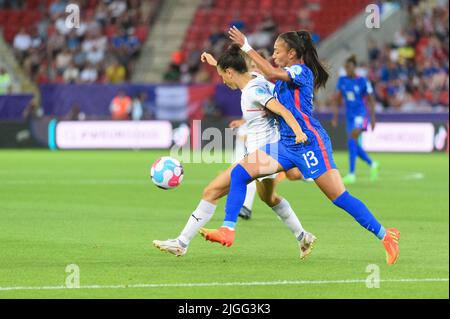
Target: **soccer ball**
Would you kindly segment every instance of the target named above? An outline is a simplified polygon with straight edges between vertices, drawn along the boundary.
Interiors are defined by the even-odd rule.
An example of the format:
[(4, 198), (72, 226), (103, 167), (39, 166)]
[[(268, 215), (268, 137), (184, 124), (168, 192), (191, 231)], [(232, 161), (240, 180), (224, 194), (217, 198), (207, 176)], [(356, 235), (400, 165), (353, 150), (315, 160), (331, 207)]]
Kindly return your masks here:
[(151, 168), (151, 178), (154, 184), (158, 187), (165, 190), (174, 188), (178, 187), (181, 183), (183, 179), (184, 173), (183, 167), (179, 161), (173, 158), (169, 157), (161, 157), (160, 159), (156, 160), (153, 164)]

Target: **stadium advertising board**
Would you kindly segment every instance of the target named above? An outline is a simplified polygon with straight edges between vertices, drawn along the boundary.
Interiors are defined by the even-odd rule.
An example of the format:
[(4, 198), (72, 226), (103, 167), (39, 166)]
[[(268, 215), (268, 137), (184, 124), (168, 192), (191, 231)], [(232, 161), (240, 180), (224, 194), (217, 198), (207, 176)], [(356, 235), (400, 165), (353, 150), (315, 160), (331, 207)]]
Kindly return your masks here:
[(83, 122), (67, 121), (62, 121), (57, 124), (55, 133), (56, 141), (56, 146), (61, 149), (161, 149), (168, 149), (172, 144), (172, 124), (167, 121), (90, 121)]
[(448, 135), (447, 126), (430, 123), (378, 123), (374, 131), (369, 130), (362, 135), (362, 142), (363, 146), (367, 151), (378, 152), (419, 152), (426, 153), (436, 151), (445, 151), (448, 144)]

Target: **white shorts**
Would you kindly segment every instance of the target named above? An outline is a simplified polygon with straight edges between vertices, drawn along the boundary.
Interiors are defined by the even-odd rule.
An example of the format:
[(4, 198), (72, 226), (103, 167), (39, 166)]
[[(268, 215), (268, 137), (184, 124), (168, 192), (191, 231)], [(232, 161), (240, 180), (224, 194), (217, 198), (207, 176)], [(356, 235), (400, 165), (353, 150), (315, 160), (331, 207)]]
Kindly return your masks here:
[[(233, 164), (239, 163), (239, 162), (251, 153), (257, 150), (258, 149), (251, 150), (247, 149), (246, 144), (245, 138), (247, 134), (248, 128), (245, 124), (238, 128), (236, 146), (233, 158)], [(277, 173), (259, 178), (255, 179), (260, 182), (266, 179), (274, 179), (277, 177), (278, 173)]]

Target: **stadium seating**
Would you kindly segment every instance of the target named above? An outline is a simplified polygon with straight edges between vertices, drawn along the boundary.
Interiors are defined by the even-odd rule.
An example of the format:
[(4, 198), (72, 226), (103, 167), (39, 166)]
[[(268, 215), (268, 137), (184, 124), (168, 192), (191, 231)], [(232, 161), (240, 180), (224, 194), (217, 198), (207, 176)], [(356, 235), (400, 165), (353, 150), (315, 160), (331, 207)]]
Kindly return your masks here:
[[(41, 24), (47, 23), (45, 35), (40, 34), (43, 45), (38, 48), (41, 56), (42, 65), (47, 65), (54, 66), (56, 61), (48, 61), (47, 50), (49, 43), (48, 39), (58, 31), (55, 25), (55, 18), (50, 15), (50, 9), (52, 4), (59, 0), (28, 0), (20, 3), (24, 4), (19, 8), (9, 8), (6, 1), (6, 7), (0, 7), (0, 31), (3, 30), (3, 36), (7, 43), (13, 45), (15, 37), (23, 27), (30, 36)], [(129, 2), (135, 6), (137, 14), (136, 19), (131, 19), (131, 23), (126, 23), (124, 28), (122, 21), (117, 21), (111, 17), (111, 12), (107, 10), (107, 16), (106, 21), (102, 21), (101, 34), (106, 36), (109, 42), (120, 33), (121, 29), (126, 29), (127, 33), (137, 38), (142, 46), (146, 42), (149, 33), (150, 25), (145, 21), (153, 21), (161, 0), (149, 0), (144, 3), (151, 5), (150, 16), (143, 17), (143, 12), (147, 10), (141, 10), (144, 2), (140, 1)], [(96, 18), (97, 9), (101, 6), (102, 1), (98, 0), (85, 0), (80, 2), (81, 21), (88, 21), (92, 18)], [(61, 74), (55, 75), (55, 71), (51, 69), (48, 70), (48, 74), (36, 74), (36, 68), (31, 68), (35, 71), (30, 76), (35, 82), (39, 78), (43, 78), (47, 79), (51, 82), (57, 82), (61, 81)], [(103, 75), (105, 66), (102, 65), (98, 71), (100, 73), (99, 80), (104, 79)], [(104, 57), (114, 55), (109, 47)], [(80, 42), (84, 42), (84, 35), (79, 37)], [(133, 70), (131, 66), (126, 65), (127, 71)], [(128, 61), (131, 57), (123, 58), (122, 56), (122, 60)], [(19, 59), (22, 64), (24, 57), (22, 56)], [(29, 52), (25, 52), (25, 59), (29, 54)], [(66, 44), (69, 39), (65, 35)]]
[(182, 47), (186, 48), (191, 41), (197, 46), (206, 41), (210, 33), (203, 27), (206, 25), (224, 30), (229, 27), (237, 13), (241, 19), (245, 24), (247, 32), (254, 32), (256, 25), (262, 20), (262, 13), (266, 12), (270, 12), (278, 25), (280, 32), (299, 29), (300, 25), (297, 16), (298, 11), (308, 3), (307, 5), (316, 4), (319, 10), (317, 11), (312, 11), (312, 17), (314, 24), (316, 33), (322, 38), (327, 36), (346, 22), (352, 17), (363, 9), (370, 1), (364, 0), (315, 0), (306, 2), (302, 0), (251, 0), (247, 1), (233, 0), (216, 0), (211, 8), (199, 8), (187, 33)]

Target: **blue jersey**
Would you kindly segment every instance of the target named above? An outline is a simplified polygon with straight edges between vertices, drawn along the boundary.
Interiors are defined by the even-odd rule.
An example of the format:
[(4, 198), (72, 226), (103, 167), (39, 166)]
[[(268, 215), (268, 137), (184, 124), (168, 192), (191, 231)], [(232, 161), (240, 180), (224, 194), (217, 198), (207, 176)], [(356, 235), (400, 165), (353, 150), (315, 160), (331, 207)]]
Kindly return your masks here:
[(330, 170), (336, 168), (332, 155), (332, 147), (330, 138), (319, 122), (312, 116), (313, 110), (314, 84), (314, 76), (312, 71), (305, 65), (294, 65), (284, 69), (288, 72), (291, 81), (287, 82), (283, 81), (277, 81), (275, 87), (274, 94), (278, 101), (288, 109), (292, 113), (304, 132), (308, 138), (307, 143), (295, 144), (295, 135), (283, 118), (279, 117), (281, 139), (276, 143), (269, 144), (260, 149), (276, 160), (286, 171), (294, 167), (298, 168), (305, 178), (311, 178), (315, 179)]
[(355, 77), (341, 76), (338, 80), (337, 86), (337, 90), (342, 94), (344, 100), (346, 111), (346, 115), (347, 119), (351, 119), (359, 116), (365, 117), (367, 116), (367, 112), (364, 100), (364, 97), (368, 95), (373, 93), (373, 89), (371, 84), (366, 78), (362, 77)]
[[(312, 116), (313, 111), (314, 83), (314, 73), (305, 65), (296, 64), (285, 68), (291, 78), (290, 82), (278, 80), (275, 85), (274, 94), (278, 101), (292, 113), (300, 125), (303, 131), (308, 137), (309, 142), (317, 145), (321, 136), (328, 140), (328, 136), (317, 119)], [(287, 146), (295, 146), (295, 135), (291, 128), (286, 123), (283, 118), (279, 117), (281, 141)]]

